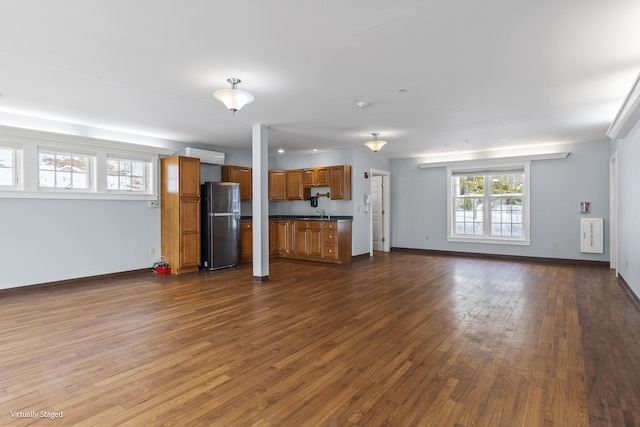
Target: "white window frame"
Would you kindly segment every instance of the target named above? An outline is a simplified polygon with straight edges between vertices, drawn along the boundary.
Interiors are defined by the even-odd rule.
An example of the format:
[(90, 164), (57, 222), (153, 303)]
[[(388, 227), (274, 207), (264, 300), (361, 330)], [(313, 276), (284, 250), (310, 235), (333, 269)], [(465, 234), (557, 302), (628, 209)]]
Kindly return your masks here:
[[(75, 199), (132, 200), (157, 201), (159, 196), (159, 176), (158, 169), (160, 156), (175, 155), (174, 149), (93, 138), (0, 126), (0, 146), (14, 148), (17, 154), (16, 187), (0, 186), (0, 198), (30, 198)], [(82, 154), (94, 157), (90, 173), (91, 186), (87, 189), (68, 189), (39, 186), (39, 150)], [(107, 191), (107, 161), (109, 157), (138, 160), (148, 162), (146, 191)]]
[[(530, 245), (530, 187), (531, 183), (530, 176), (530, 160), (525, 162), (509, 163), (494, 163), (461, 165), (453, 167), (447, 167), (447, 240), (451, 242), (480, 243), (515, 245)], [(491, 236), (491, 227), (484, 227), (484, 235), (466, 235), (456, 234), (455, 229), (455, 217), (456, 213), (455, 204), (456, 199), (454, 177), (456, 175), (483, 175), (481, 176), (510, 173), (517, 170), (522, 170), (524, 175), (523, 194), (522, 193), (523, 205), (522, 213), (523, 217), (523, 233), (522, 237), (498, 236)], [(484, 214), (491, 218), (490, 203), (484, 203)], [(491, 195), (485, 195), (487, 198)]]
[(115, 176), (113, 175), (109, 175), (108, 170), (108, 162), (111, 160), (130, 162), (139, 162), (144, 164), (144, 173), (143, 177), (144, 184), (143, 189), (139, 190), (130, 189), (126, 190), (122, 189), (109, 189), (107, 184), (107, 191), (111, 193), (140, 194), (146, 194), (152, 186), (151, 181), (151, 173), (153, 161), (147, 158), (138, 158), (134, 156), (119, 155), (113, 154), (107, 154), (107, 174), (106, 178), (108, 182), (109, 176)]
[[(95, 178), (96, 154), (82, 151), (63, 148), (58, 148), (42, 146), (38, 146), (37, 154), (38, 156), (38, 163), (37, 167), (38, 171), (38, 191), (65, 192), (93, 192), (95, 188)], [(53, 187), (43, 186), (40, 180), (40, 172), (42, 171), (39, 166), (39, 161), (41, 153), (51, 154), (55, 156), (59, 155), (63, 156), (82, 157), (86, 158), (87, 164), (86, 177), (87, 183), (86, 187), (79, 187), (75, 188), (71, 186), (65, 187), (58, 187), (54, 185)], [(58, 173), (58, 169), (53, 169), (54, 177), (56, 177)]]
[(0, 142), (0, 149), (6, 149), (11, 150), (12, 156), (11, 185), (0, 185), (0, 191), (16, 191), (20, 189), (21, 183), (21, 178), (20, 180), (21, 172), (22, 149), (21, 145), (16, 144), (12, 144), (4, 142)]

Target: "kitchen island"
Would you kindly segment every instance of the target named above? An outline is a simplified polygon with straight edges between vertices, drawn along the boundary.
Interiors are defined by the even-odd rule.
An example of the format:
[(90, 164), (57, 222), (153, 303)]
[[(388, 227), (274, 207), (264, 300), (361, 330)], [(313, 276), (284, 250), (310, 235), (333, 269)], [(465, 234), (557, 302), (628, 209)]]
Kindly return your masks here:
[[(352, 238), (351, 234), (352, 216), (322, 216), (294, 215), (271, 215), (269, 219), (269, 249), (270, 257), (276, 257), (335, 263), (351, 262), (351, 246)], [(252, 218), (244, 215), (241, 220), (241, 262), (252, 262)]]

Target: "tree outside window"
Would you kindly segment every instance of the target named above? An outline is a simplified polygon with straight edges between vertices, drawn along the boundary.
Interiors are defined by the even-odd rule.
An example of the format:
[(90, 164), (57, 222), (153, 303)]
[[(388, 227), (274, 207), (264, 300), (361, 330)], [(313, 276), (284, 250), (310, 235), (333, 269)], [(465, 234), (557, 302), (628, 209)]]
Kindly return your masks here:
[(508, 239), (523, 240), (527, 238), (525, 204), (525, 171), (501, 172), (492, 172), (461, 174), (452, 174), (452, 220), (451, 237), (469, 237), (485, 239)]

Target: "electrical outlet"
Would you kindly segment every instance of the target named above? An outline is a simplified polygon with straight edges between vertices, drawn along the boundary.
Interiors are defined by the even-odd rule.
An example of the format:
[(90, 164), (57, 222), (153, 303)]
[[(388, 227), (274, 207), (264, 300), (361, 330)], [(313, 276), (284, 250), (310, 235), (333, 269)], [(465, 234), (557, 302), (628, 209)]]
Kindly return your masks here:
[(554, 248), (558, 248), (559, 244), (558, 245), (558, 241), (553, 241), (553, 246)]
[(155, 248), (153, 247), (151, 247), (149, 251), (150, 255), (154, 255), (155, 253)]
[(425, 240), (429, 240), (429, 236), (427, 233), (425, 236)]

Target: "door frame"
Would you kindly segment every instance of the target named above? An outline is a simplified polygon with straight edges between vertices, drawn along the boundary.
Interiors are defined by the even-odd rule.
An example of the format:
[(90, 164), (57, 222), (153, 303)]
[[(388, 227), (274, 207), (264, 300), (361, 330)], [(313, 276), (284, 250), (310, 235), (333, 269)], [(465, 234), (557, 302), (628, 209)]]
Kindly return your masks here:
[[(390, 202), (391, 198), (391, 173), (387, 171), (375, 169), (370, 169), (369, 175), (372, 177), (375, 176), (382, 176), (382, 207), (385, 213), (382, 215), (383, 225), (383, 252), (389, 252), (390, 250), (391, 235), (390, 230), (390, 222), (391, 212), (390, 208), (391, 204)], [(372, 216), (370, 213), (369, 218), (369, 232), (370, 256), (374, 256), (373, 243), (373, 223)], [(371, 192), (371, 179), (369, 185), (369, 195)]]

